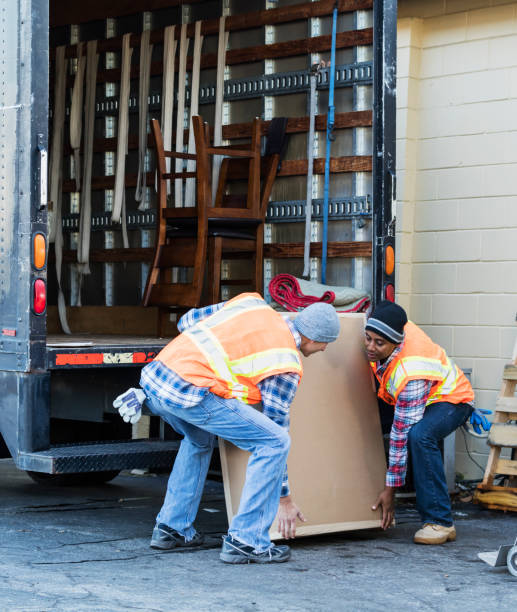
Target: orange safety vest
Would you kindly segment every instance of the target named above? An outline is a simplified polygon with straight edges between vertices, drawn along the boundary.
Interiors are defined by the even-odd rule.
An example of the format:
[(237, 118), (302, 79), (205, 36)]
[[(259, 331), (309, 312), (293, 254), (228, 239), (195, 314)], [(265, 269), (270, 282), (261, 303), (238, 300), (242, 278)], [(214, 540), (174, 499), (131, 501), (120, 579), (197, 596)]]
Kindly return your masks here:
[(261, 402), (261, 395), (257, 383), (270, 376), (285, 373), (297, 373), (301, 378), (303, 371), (300, 356), (292, 333), (282, 316), (269, 307), (258, 293), (243, 293), (230, 300), (219, 310), (174, 338), (155, 358), (187, 381), (196, 386), (209, 388), (212, 393), (224, 398), (235, 398), (249, 404)]
[(369, 362), (380, 384), (378, 394), (379, 398), (390, 404), (395, 405), (399, 395), (410, 380), (429, 380), (433, 382), (426, 405), (438, 402), (449, 402), (455, 404), (471, 402), (474, 398), (472, 387), (464, 374), (448, 357), (445, 351), (431, 340), (421, 329), (412, 322), (408, 322), (404, 327), (405, 337), (401, 351), (389, 364), (380, 379), (376, 374), (376, 362)]

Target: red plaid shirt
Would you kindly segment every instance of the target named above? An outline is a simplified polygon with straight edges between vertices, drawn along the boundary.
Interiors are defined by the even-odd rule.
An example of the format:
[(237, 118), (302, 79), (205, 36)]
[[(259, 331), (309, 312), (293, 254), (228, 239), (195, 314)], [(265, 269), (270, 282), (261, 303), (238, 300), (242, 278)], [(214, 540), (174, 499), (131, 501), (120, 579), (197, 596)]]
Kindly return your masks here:
[[(405, 482), (407, 466), (407, 446), (409, 430), (415, 424), (422, 419), (430, 392), (432, 381), (422, 379), (409, 381), (399, 395), (394, 410), (394, 419), (390, 435), (389, 466), (386, 475), (386, 485), (392, 487), (401, 487)], [(403, 345), (402, 342), (384, 363), (377, 362), (376, 367), (377, 376), (381, 378), (388, 365), (399, 353)]]

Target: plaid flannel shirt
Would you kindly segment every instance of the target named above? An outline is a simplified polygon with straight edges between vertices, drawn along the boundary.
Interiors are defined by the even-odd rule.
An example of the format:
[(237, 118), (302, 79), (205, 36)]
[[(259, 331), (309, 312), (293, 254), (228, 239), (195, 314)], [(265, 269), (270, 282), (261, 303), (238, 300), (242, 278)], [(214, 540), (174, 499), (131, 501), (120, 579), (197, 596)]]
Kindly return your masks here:
[[(140, 385), (144, 391), (166, 405), (178, 406), (189, 408), (201, 402), (209, 391), (207, 387), (197, 387), (186, 381), (159, 361), (155, 360), (142, 369)], [(290, 407), (298, 387), (300, 377), (296, 374), (286, 373), (265, 378), (257, 385), (261, 393), (263, 414), (288, 431), (290, 422), (289, 413)], [(221, 309), (225, 302), (213, 305), (198, 309), (191, 309), (178, 321), (178, 330), (182, 332)], [(286, 466), (283, 478), (281, 496), (287, 496), (290, 492)], [(290, 320), (286, 319), (287, 324), (292, 332), (297, 348), (299, 348), (301, 337)]]
[[(399, 395), (394, 410), (394, 418), (390, 434), (389, 459), (389, 465), (386, 475), (386, 485), (392, 487), (401, 487), (405, 482), (408, 452), (407, 447), (409, 432), (412, 426), (422, 419), (433, 381), (422, 379), (409, 381)], [(377, 361), (376, 374), (381, 378), (389, 364), (400, 352), (403, 345), (403, 341), (383, 364)]]

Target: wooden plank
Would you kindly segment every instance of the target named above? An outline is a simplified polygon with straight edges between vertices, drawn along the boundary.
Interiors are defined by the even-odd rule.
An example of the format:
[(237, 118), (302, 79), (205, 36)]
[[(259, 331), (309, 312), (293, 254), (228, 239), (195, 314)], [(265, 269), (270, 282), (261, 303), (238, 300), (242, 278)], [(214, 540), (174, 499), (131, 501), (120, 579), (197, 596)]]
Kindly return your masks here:
[[(144, 11), (152, 11), (172, 7), (179, 6), (185, 3), (185, 0), (111, 0), (107, 3), (106, 0), (90, 0), (86, 3), (76, 2), (70, 2), (70, 0), (53, 0), (49, 5), (49, 13), (50, 27), (56, 27), (68, 25), (85, 23), (89, 21), (100, 20), (108, 18), (115, 18)], [(204, 1), (202, 0), (189, 0), (189, 4), (196, 4)]]
[[(90, 262), (95, 263), (128, 262), (148, 262), (152, 261), (154, 254), (154, 248), (120, 248), (116, 249), (92, 249), (89, 256)], [(63, 263), (77, 263), (77, 250), (63, 250)], [(55, 256), (53, 250), (49, 254), (49, 263), (55, 262)]]
[[(335, 129), (340, 129), (358, 127), (367, 127), (372, 126), (372, 111), (368, 110), (364, 111), (353, 111), (335, 114)], [(223, 136), (225, 139), (248, 138), (251, 136), (251, 129), (252, 123), (246, 123), (230, 124), (223, 127)], [(306, 133), (309, 129), (309, 116), (295, 117), (288, 119), (286, 133)], [(315, 118), (315, 129), (318, 131), (326, 131), (327, 115), (317, 115)], [(263, 121), (261, 129), (263, 135), (267, 134), (271, 121)]]
[(512, 448), (517, 448), (517, 425), (500, 423), (493, 423), (490, 429), (488, 437), (488, 443), (492, 446), (498, 446)]
[(507, 364), (504, 368), (503, 376), (503, 380), (506, 380), (517, 381), (517, 365), (511, 364)]
[[(343, 113), (335, 113), (335, 129), (341, 129), (372, 126), (372, 111), (354, 111)], [(223, 127), (223, 138), (228, 140), (250, 138), (252, 122), (228, 124)], [(309, 123), (309, 117), (288, 118), (286, 133), (304, 133), (308, 131)], [(117, 151), (117, 138), (106, 138), (94, 140), (94, 152)], [(317, 115), (316, 120), (316, 131), (326, 131), (326, 115)], [(130, 134), (128, 140), (128, 150), (134, 150), (138, 148), (138, 138), (137, 134)], [(261, 125), (261, 134), (266, 135), (271, 121), (263, 121)], [(148, 135), (148, 148), (154, 148), (154, 143), (152, 135)], [(68, 143), (64, 145), (64, 153), (69, 156), (72, 152)], [(188, 130), (184, 130), (184, 144), (188, 144)]]
[(513, 476), (517, 476), (517, 461), (508, 459), (499, 459), (496, 464), (495, 469), (495, 474), (500, 474)]
[[(367, 172), (372, 171), (372, 160), (371, 156), (343, 156), (330, 158), (330, 171), (333, 175), (335, 173), (354, 172)], [(276, 176), (303, 176), (307, 174), (308, 166), (308, 161), (303, 158), (298, 160), (283, 160)], [(228, 169), (228, 180), (235, 180), (243, 179), (247, 176), (248, 168), (247, 162), (243, 160), (233, 160)], [(313, 174), (325, 174), (325, 158), (316, 158), (313, 164)]]
[[(226, 56), (226, 65), (235, 65), (259, 61), (267, 59), (274, 59), (298, 56), (313, 53), (329, 51), (331, 46), (331, 35), (320, 36), (266, 45), (262, 45), (227, 51)], [(348, 31), (337, 34), (336, 41), (336, 48), (340, 49), (373, 44), (373, 31), (371, 27), (366, 29)], [(97, 83), (114, 82), (120, 81), (121, 69), (115, 69), (99, 70), (97, 74)], [(217, 67), (217, 53), (208, 53), (201, 56), (201, 69)], [(163, 64), (160, 60), (151, 64), (151, 76), (161, 75), (163, 71)], [(135, 64), (131, 68), (130, 75), (131, 79), (139, 78), (139, 66)], [(98, 46), (99, 51), (109, 51), (118, 49), (105, 49), (113, 39), (108, 39), (104, 44), (101, 40)], [(187, 62), (187, 70), (192, 70), (192, 57), (188, 57)], [(67, 82), (69, 87), (73, 86), (74, 76), (69, 76)], [(67, 52), (67, 56), (77, 57), (77, 50)], [(136, 36), (130, 39), (133, 44), (133, 38), (141, 38)], [(179, 64), (176, 60), (176, 69)]]
[[(371, 156), (345, 156), (341, 157), (334, 157), (330, 159), (330, 173), (357, 172), (367, 172), (372, 171), (372, 160)], [(307, 160), (283, 160), (280, 169), (276, 176), (298, 176), (307, 174), (308, 166)], [(325, 174), (325, 158), (314, 159), (313, 174)]]
[[(364, 356), (363, 341), (364, 314), (341, 314), (341, 332), (337, 341), (328, 345), (326, 351), (303, 359), (304, 375), (291, 408), (291, 448), (288, 460), (289, 479), (292, 496), (308, 520), (297, 527), (297, 535), (302, 536), (358, 529), (380, 527), (380, 511), (371, 511), (371, 506), (384, 486), (385, 460), (377, 402), (372, 385), (370, 372)], [(220, 441), (220, 451), (228, 519), (232, 519), (237, 510), (244, 480), (248, 454), (225, 441)], [(270, 533), (273, 538), (280, 538), (274, 523)], [(314, 426), (316, 409), (318, 426)]]
[[(85, 5), (69, 2), (69, 0), (54, 0), (50, 5), (50, 27), (83, 23), (94, 20), (119, 17), (144, 11), (150, 11), (177, 6), (185, 3), (185, 0), (112, 0), (108, 3), (103, 0), (92, 0)], [(335, 0), (323, 0), (318, 2), (302, 3), (290, 6), (241, 14), (227, 17), (225, 23), (225, 31), (241, 31), (271, 25), (330, 15), (334, 9)], [(360, 10), (367, 10), (373, 8), (373, 0), (338, 0), (338, 13), (345, 13)], [(205, 36), (218, 33), (219, 19), (211, 19), (202, 21), (201, 33)], [(152, 43), (163, 42), (163, 30), (159, 30), (152, 33)], [(187, 29), (187, 37), (194, 37), (194, 27), (192, 23)], [(121, 49), (121, 37), (115, 39), (118, 46), (112, 50)], [(204, 0), (189, 0), (189, 4), (199, 3)], [(135, 36), (135, 46), (139, 45), (139, 37)]]
[[(115, 175), (110, 176), (92, 177), (91, 188), (92, 191), (111, 189), (114, 189)], [(72, 192), (76, 192), (76, 185), (75, 180), (68, 180), (63, 182), (62, 189), (63, 193)], [(137, 174), (126, 174), (125, 179), (125, 187), (136, 187), (138, 178)], [(155, 172), (148, 172), (146, 175), (146, 185), (150, 186), (154, 186)]]
[[(71, 330), (77, 334), (107, 334), (111, 335), (147, 337), (156, 337), (158, 326), (158, 308), (151, 307), (147, 308), (140, 306), (90, 306), (86, 305), (79, 307), (67, 307), (67, 317)], [(57, 334), (61, 332), (58, 314), (57, 306), (49, 305), (47, 309), (47, 334)], [(167, 335), (177, 335), (177, 330), (175, 324), (170, 322)], [(68, 336), (64, 336), (63, 341), (74, 341)], [(95, 339), (81, 337), (82, 341), (92, 341)], [(133, 342), (137, 343), (138, 337)]]
[(500, 412), (513, 413), (513, 414), (517, 413), (517, 397), (503, 397), (499, 396), (497, 400), (495, 410)]
[[(327, 246), (327, 255), (329, 258), (342, 257), (371, 257), (372, 249), (371, 242), (367, 241), (361, 242), (329, 242)], [(304, 243), (271, 243), (269, 244), (264, 244), (264, 257), (269, 258), (303, 258), (304, 254)], [(321, 257), (322, 251), (322, 242), (311, 243), (310, 252), (310, 256), (315, 257)]]
[[(153, 260), (154, 248), (118, 248), (116, 249), (91, 249), (90, 254), (90, 262), (95, 263), (126, 262), (148, 262)], [(329, 242), (327, 252), (328, 258), (345, 257), (371, 257), (371, 242)], [(264, 245), (264, 258), (303, 258), (304, 243), (274, 243)], [(63, 250), (63, 263), (77, 263), (77, 250)], [(321, 257), (322, 249), (321, 243), (312, 243), (310, 254), (314, 257)], [(55, 262), (55, 257), (52, 250), (49, 254), (49, 263)]]

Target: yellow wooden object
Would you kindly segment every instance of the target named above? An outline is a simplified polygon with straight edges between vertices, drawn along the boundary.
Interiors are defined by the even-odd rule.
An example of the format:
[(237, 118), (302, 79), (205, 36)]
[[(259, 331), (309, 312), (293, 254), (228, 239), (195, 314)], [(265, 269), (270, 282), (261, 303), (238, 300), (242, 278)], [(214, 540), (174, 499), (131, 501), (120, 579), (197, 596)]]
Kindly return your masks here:
[[(503, 380), (499, 396), (496, 405), (494, 420), (488, 439), (491, 447), (483, 481), (478, 487), (474, 497), (474, 501), (491, 509), (496, 509), (517, 511), (517, 488), (509, 487), (497, 487), (493, 485), (494, 477), (499, 474), (511, 477), (509, 483), (514, 482), (517, 475), (517, 425), (510, 422), (517, 420), (517, 398), (515, 394), (517, 382), (517, 340), (513, 353), (513, 363), (505, 366), (503, 374)], [(512, 448), (512, 459), (501, 459), (500, 455), (503, 448)]]

